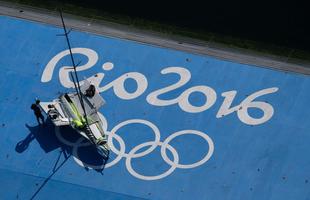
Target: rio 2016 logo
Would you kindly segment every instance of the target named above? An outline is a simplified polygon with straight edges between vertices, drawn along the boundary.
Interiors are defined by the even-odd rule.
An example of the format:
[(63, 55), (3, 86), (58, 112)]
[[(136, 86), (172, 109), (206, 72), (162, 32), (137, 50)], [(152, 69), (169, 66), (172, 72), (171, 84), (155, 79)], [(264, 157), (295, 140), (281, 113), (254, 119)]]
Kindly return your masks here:
[[(113, 166), (123, 158), (125, 158), (127, 170), (134, 176), (140, 179), (147, 180), (155, 180), (163, 178), (169, 175), (177, 168), (185, 168), (183, 169), (193, 168), (201, 165), (210, 159), (214, 150), (214, 145), (212, 139), (206, 134), (197, 130), (182, 130), (172, 134), (166, 138), (162, 143), (160, 140), (160, 132), (156, 125), (144, 119), (130, 119), (117, 125), (109, 131), (107, 129), (107, 120), (101, 115), (102, 120), (106, 122), (104, 129), (109, 136), (108, 142), (112, 150), (117, 156), (114, 160), (106, 164), (106, 168)], [(182, 111), (189, 113), (198, 113), (206, 111), (214, 105), (217, 99), (217, 94), (213, 88), (205, 85), (199, 85), (189, 88), (184, 91), (176, 98), (167, 100), (161, 99), (159, 96), (177, 89), (187, 84), (191, 78), (191, 73), (187, 68), (176, 66), (161, 69), (161, 74), (178, 74), (179, 80), (175, 83), (166, 87), (150, 92), (145, 99), (147, 103), (154, 106), (168, 106), (177, 104)], [(220, 95), (225, 98), (216, 115), (216, 118), (220, 118), (236, 112), (240, 121), (249, 125), (257, 125), (262, 124), (270, 120), (274, 113), (273, 107), (268, 103), (261, 101), (255, 101), (256, 98), (279, 91), (277, 87), (272, 87), (260, 90), (248, 96), (236, 106), (231, 107), (237, 94), (235, 90), (224, 92)], [(112, 89), (118, 98), (126, 100), (132, 100), (142, 95), (148, 87), (148, 80), (146, 76), (139, 72), (129, 72), (122, 75), (104, 86), (100, 86), (105, 75), (104, 73), (100, 72), (86, 79), (98, 88), (100, 93)], [(179, 163), (179, 157), (177, 151), (168, 143), (175, 138), (185, 134), (192, 134), (197, 135), (205, 139), (209, 149), (204, 158), (197, 162), (192, 164), (184, 165)], [(164, 161), (172, 167), (169, 170), (162, 174), (155, 176), (149, 176), (141, 175), (132, 168), (131, 161), (134, 158), (138, 158), (152, 152), (157, 146), (161, 146), (161, 155)], [(125, 153), (125, 143), (121, 137), (115, 133), (122, 127), (134, 123), (139, 123), (149, 126), (153, 131), (155, 135), (154, 141), (149, 141), (136, 146), (127, 153)], [(72, 54), (82, 54), (88, 58), (87, 62), (83, 65), (77, 67), (76, 70), (81, 71), (86, 70), (94, 66), (98, 60), (98, 55), (94, 50), (87, 48), (72, 48)], [(41, 77), (41, 82), (47, 82), (51, 81), (54, 70), (61, 59), (70, 54), (69, 50), (65, 50), (53, 57), (46, 66)], [(89, 167), (94, 169), (98, 169), (103, 166), (94, 166), (83, 163), (78, 156), (78, 147), (90, 145), (89, 143), (85, 143), (82, 138), (74, 143), (65, 140), (62, 136), (58, 128), (56, 128), (56, 134), (59, 140), (68, 145), (72, 146), (74, 158), (78, 164)], [(59, 78), (60, 82), (64, 87), (69, 88), (73, 87), (73, 83), (70, 79), (69, 73), (73, 71), (72, 66), (62, 66), (59, 71)], [(195, 92), (201, 93), (206, 97), (203, 105), (197, 106), (191, 104), (189, 100), (190, 95)], [(132, 79), (137, 85), (135, 91), (131, 92), (126, 90), (125, 83), (127, 79)], [(250, 115), (248, 111), (249, 108), (255, 108), (262, 111), (263, 115), (257, 118)], [(114, 66), (112, 62), (107, 62), (102, 65), (102, 70), (107, 71), (112, 70)], [(113, 138), (121, 145), (119, 151), (113, 144)], [(169, 159), (166, 153), (167, 149), (173, 154), (173, 160)], [(141, 149), (149, 146), (149, 148), (143, 152), (135, 153)]]

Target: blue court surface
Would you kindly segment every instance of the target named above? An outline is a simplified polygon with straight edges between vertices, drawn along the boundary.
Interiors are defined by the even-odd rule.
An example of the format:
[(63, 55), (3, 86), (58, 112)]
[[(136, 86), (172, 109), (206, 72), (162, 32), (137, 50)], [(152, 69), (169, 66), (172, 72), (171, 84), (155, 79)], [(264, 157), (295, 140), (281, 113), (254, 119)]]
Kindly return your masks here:
[(0, 199), (180, 199), (237, 200), (242, 199), (303, 200), (310, 199), (310, 112), (310, 77), (304, 75), (284, 72), (226, 61), (119, 39), (111, 38), (75, 31), (69, 33), (80, 79), (86, 78), (99, 88), (100, 93), (106, 101), (100, 112), (105, 123), (104, 128), (109, 136), (110, 158), (105, 162), (88, 142), (68, 127), (55, 128), (48, 119), (44, 125), (39, 125), (30, 107), (37, 97), (42, 101), (51, 101), (62, 93), (71, 91), (72, 83), (69, 75), (71, 63), (68, 49), (64, 37), (58, 35), (63, 33), (62, 28), (1, 16), (0, 23)]

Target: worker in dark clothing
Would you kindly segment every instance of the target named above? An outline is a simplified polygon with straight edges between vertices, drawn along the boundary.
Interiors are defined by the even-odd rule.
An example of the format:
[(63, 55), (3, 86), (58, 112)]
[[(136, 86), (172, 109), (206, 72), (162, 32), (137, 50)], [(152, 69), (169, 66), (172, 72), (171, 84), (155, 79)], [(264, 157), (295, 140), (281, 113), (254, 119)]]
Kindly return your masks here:
[(40, 100), (36, 100), (36, 103), (31, 105), (31, 109), (33, 110), (36, 117), (39, 125), (41, 125), (39, 118), (40, 119), (41, 119), (43, 125), (44, 123), (44, 117), (41, 112), (41, 110), (39, 106)]

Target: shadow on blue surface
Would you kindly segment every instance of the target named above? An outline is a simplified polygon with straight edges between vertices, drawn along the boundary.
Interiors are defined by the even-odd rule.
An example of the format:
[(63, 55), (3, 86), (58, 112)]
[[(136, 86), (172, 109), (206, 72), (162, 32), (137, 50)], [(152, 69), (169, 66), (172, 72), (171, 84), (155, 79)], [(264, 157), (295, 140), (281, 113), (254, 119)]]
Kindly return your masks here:
[[(53, 130), (54, 128), (52, 124), (47, 121), (43, 124), (45, 125), (30, 126), (27, 124), (25, 124), (26, 128), (30, 131), (29, 135), (24, 139), (17, 143), (16, 148), (15, 146), (15, 151), (19, 153), (23, 153), (29, 146), (31, 142), (35, 139), (36, 139), (45, 153), (48, 153), (60, 147), (65, 148), (65, 146), (60, 143), (56, 137)], [(64, 150), (66, 150), (65, 149), (61, 149)]]
[[(52, 170), (52, 173), (47, 177), (45, 179), (40, 186), (35, 192), (30, 199), (34, 199), (41, 190), (48, 182), (53, 176), (66, 162), (72, 155), (72, 147), (66, 145), (60, 141), (57, 137), (55, 133), (55, 128), (50, 120), (46, 120), (43, 125), (31, 126), (25, 124), (26, 128), (30, 131), (26, 138), (20, 141), (16, 144), (15, 151), (19, 153), (23, 153), (29, 146), (31, 142), (35, 139), (37, 140), (40, 146), (44, 150), (45, 154), (60, 148), (60, 151)], [(89, 163), (104, 166), (100, 169), (96, 169), (97, 172), (103, 174), (104, 167), (107, 162), (108, 158), (104, 158), (98, 153), (94, 145), (89, 145), (79, 151), (79, 159), (84, 163)], [(67, 140), (73, 143), (77, 141), (81, 140), (82, 136), (79, 136), (76, 131), (69, 127), (61, 127), (60, 132), (65, 134)], [(64, 156), (64, 160), (60, 162), (62, 155)], [(86, 166), (85, 170), (89, 170)]]
[[(72, 155), (73, 151), (73, 146), (66, 145), (58, 139), (55, 133), (55, 127), (50, 120), (46, 120), (46, 122), (42, 125), (33, 126), (25, 125), (30, 132), (25, 139), (21, 140), (16, 144), (15, 151), (19, 153), (23, 153), (29, 146), (32, 141), (36, 139), (40, 146), (44, 150), (45, 154), (60, 148), (66, 159)], [(96, 171), (102, 174), (104, 169), (104, 167), (110, 157), (104, 157), (99, 154), (95, 146), (91, 144), (87, 145), (88, 141), (81, 136), (74, 130), (68, 126), (66, 127), (60, 127), (59, 131), (63, 139), (69, 143), (80, 145), (83, 147), (79, 147), (78, 154), (79, 159), (83, 162), (91, 165), (102, 166), (102, 169), (96, 169)], [(85, 168), (86, 170), (90, 170), (86, 167)], [(79, 143), (78, 141), (83, 141)]]

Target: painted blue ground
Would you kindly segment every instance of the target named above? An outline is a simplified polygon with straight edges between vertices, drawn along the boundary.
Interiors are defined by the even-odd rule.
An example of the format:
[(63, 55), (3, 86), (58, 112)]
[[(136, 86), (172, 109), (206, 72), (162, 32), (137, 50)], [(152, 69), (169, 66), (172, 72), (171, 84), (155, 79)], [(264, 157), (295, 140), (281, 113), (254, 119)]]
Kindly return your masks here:
[[(128, 72), (138, 72), (145, 75), (148, 81), (148, 86), (145, 92), (137, 98), (126, 100), (118, 98), (111, 89), (101, 93), (108, 103), (101, 110), (108, 122), (108, 131), (120, 123), (129, 119), (145, 119), (155, 124), (160, 130), (161, 142), (174, 132), (189, 129), (198, 130), (208, 134), (214, 143), (214, 153), (206, 163), (191, 169), (177, 169), (168, 176), (158, 180), (149, 181), (138, 179), (127, 171), (124, 157), (115, 165), (102, 171), (83, 168), (73, 160), (72, 147), (63, 144), (55, 136), (55, 127), (48, 123), (44, 126), (38, 126), (30, 107), (36, 97), (46, 101), (52, 100), (61, 92), (68, 91), (59, 82), (58, 71), (61, 66), (70, 64), (68, 56), (60, 61), (56, 68), (51, 81), (46, 83), (41, 82), (41, 76), (46, 65), (56, 54), (67, 49), (64, 38), (55, 36), (63, 32), (59, 28), (1, 16), (0, 21), (0, 179), (0, 199), (69, 199), (211, 199), (246, 199), (303, 200), (310, 199), (310, 108), (310, 77), (302, 75), (287, 73), (200, 56), (136, 43), (73, 31), (70, 35), (73, 47), (80, 47), (93, 49), (99, 54), (99, 60), (95, 66), (80, 73), (80, 77), (87, 77), (103, 71), (102, 64), (106, 62), (114, 62), (114, 69), (106, 73), (101, 85), (105, 85)], [(162, 99), (173, 99), (188, 88), (199, 85), (207, 85), (217, 92), (217, 102), (208, 110), (198, 113), (183, 112), (177, 104), (159, 107), (149, 104), (146, 100), (147, 95), (155, 90), (168, 86), (178, 81), (178, 76), (173, 74), (163, 75), (159, 71), (170, 66), (178, 66), (188, 69), (192, 75), (191, 80), (185, 86), (161, 96)], [(250, 126), (240, 121), (236, 112), (218, 119), (216, 115), (223, 101), (221, 93), (233, 90), (238, 92), (233, 105), (237, 105), (248, 95), (260, 90), (273, 87), (280, 88), (277, 92), (260, 97), (259, 101), (266, 101), (274, 107), (274, 115), (270, 120), (257, 126)], [(195, 135), (184, 135), (168, 143), (177, 150), (181, 164), (189, 164), (200, 160), (209, 149), (205, 141)], [(153, 176), (163, 173), (171, 167), (162, 159), (159, 146), (152, 152), (142, 157), (132, 159), (132, 166), (138, 172), (146, 176)], [(143, 125), (133, 124), (122, 128), (119, 133), (126, 144), (126, 153), (139, 144), (153, 140), (153, 133)], [(95, 164), (103, 164), (93, 150), (80, 148), (79, 152), (81, 160)], [(197, 106), (202, 105), (205, 99), (200, 93), (193, 93), (190, 97), (190, 102)], [(68, 129), (63, 129), (70, 141), (76, 141), (77, 135)], [(125, 86), (128, 91), (134, 91), (136, 86), (135, 81), (127, 80)], [(85, 62), (85, 57), (76, 55), (76, 59)], [(259, 116), (259, 111), (251, 111), (253, 115)], [(112, 152), (111, 161), (116, 157)], [(172, 155), (168, 153), (168, 157), (172, 160)], [(62, 152), (66, 152), (67, 160)]]

